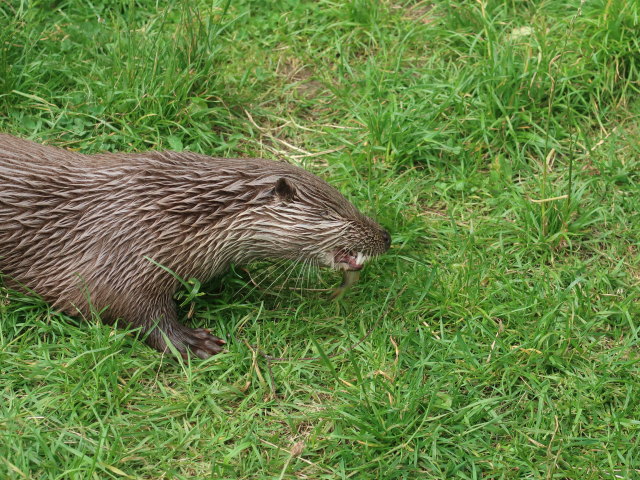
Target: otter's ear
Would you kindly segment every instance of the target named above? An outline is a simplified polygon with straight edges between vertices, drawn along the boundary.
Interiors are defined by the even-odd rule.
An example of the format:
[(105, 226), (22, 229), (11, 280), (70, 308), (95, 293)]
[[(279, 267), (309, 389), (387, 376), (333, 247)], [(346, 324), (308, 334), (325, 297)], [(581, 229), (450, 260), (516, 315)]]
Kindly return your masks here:
[(273, 190), (274, 194), (278, 196), (281, 200), (286, 201), (290, 201), (293, 199), (295, 192), (295, 188), (291, 182), (291, 181), (284, 177), (282, 177), (277, 180)]

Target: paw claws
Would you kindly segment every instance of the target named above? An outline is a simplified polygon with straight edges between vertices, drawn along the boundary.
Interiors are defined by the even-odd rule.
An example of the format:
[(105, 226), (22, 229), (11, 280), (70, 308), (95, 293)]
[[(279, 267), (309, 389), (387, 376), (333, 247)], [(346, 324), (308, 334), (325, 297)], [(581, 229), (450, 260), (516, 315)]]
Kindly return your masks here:
[[(194, 329), (181, 325), (172, 329), (169, 339), (178, 351), (184, 360), (188, 360), (190, 354), (205, 359), (224, 351), (224, 346), (228, 342), (211, 334), (209, 329), (202, 328)], [(167, 351), (166, 347), (160, 351)]]
[(186, 331), (183, 339), (185, 352), (181, 354), (185, 357), (187, 354), (187, 350), (191, 350), (191, 352), (200, 358), (205, 359), (213, 355), (223, 352), (222, 346), (226, 345), (226, 341), (211, 334), (210, 329), (201, 328), (197, 329), (190, 329)]

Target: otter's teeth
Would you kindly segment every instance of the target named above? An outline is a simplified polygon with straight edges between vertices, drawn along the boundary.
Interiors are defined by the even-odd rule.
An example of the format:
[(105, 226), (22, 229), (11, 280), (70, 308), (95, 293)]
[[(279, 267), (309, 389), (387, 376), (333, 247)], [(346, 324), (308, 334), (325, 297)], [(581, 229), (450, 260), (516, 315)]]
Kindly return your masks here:
[(355, 251), (338, 250), (332, 254), (331, 265), (335, 268), (340, 268), (344, 270), (360, 270), (369, 257), (363, 253)]

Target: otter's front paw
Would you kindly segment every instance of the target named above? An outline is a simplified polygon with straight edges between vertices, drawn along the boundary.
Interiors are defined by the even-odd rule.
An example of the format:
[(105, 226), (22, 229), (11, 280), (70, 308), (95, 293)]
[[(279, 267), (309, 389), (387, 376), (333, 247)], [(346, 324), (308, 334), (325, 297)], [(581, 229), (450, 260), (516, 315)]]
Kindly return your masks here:
[(180, 353), (184, 359), (187, 359), (189, 351), (200, 358), (205, 359), (210, 357), (223, 351), (223, 347), (227, 342), (211, 334), (209, 329), (202, 328), (194, 329), (185, 326), (181, 326), (180, 330), (174, 333), (174, 338), (170, 338), (173, 344)]
[[(209, 329), (200, 328), (191, 330), (191, 341), (188, 343), (189, 349), (199, 357), (203, 359), (209, 358), (211, 356), (223, 351), (223, 347), (226, 343), (226, 341), (218, 337), (211, 334)], [(183, 352), (183, 358), (186, 357)]]

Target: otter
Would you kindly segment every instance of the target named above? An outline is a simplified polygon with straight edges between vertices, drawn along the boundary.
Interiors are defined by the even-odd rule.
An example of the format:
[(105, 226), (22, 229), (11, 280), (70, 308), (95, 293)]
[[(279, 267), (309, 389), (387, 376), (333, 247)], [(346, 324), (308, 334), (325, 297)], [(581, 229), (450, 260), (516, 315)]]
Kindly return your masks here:
[(380, 255), (390, 248), (391, 237), (383, 227), (363, 214), (332, 186), (304, 169), (289, 164), (258, 158), (229, 159), (217, 158), (189, 152), (106, 153), (89, 155), (43, 145), (0, 133), (0, 271), (7, 286), (36, 293), (56, 309), (70, 315), (90, 316), (92, 312), (100, 312), (100, 318), (110, 324), (117, 320), (132, 324), (151, 347), (165, 353), (168, 340), (185, 359), (189, 352), (203, 359), (222, 351), (225, 341), (211, 334), (208, 329), (187, 327), (178, 321), (174, 295), (179, 286), (179, 278), (197, 278), (204, 281), (224, 272), (232, 264), (246, 264), (257, 260), (281, 258), (309, 262), (348, 272), (359, 271), (370, 258)]

